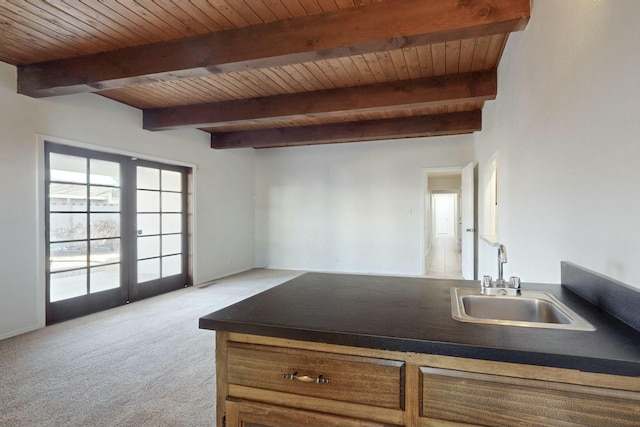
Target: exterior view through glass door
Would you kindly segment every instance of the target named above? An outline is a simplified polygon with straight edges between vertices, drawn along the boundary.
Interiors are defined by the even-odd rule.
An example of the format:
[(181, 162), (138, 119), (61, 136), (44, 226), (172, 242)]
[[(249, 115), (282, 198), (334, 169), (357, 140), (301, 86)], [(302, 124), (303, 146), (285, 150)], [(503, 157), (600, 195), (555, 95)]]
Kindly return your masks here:
[(46, 308), (47, 324), (114, 307), (136, 300), (183, 287), (188, 284), (187, 195), (187, 168), (148, 162), (117, 155), (64, 146), (47, 142), (45, 146), (46, 187)]

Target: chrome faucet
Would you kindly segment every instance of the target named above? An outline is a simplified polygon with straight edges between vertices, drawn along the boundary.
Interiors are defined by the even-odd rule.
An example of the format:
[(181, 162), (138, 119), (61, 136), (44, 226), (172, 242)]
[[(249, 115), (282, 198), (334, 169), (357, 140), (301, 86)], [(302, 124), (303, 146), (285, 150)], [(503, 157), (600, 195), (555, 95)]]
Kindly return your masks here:
[(484, 276), (481, 285), (481, 293), (487, 295), (521, 295), (521, 288), (520, 277), (512, 276), (508, 282), (504, 280), (504, 271), (503, 266), (507, 261), (507, 255), (505, 245), (500, 244), (498, 248), (498, 277), (496, 280), (494, 286), (491, 276)]
[(500, 244), (498, 248), (498, 277), (496, 281), (496, 287), (504, 287), (506, 283), (504, 279), (503, 270), (503, 266), (507, 261), (507, 256), (506, 249), (504, 245)]

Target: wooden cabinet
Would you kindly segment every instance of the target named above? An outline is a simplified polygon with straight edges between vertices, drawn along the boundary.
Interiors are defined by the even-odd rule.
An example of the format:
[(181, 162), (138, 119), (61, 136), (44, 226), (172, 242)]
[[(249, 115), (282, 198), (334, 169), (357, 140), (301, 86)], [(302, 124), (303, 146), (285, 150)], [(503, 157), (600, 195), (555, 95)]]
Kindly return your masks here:
[(420, 354), (385, 351), (222, 332), (217, 332), (217, 402), (218, 425), (223, 425), (225, 413), (227, 426), (387, 425), (434, 426), (544, 426), (551, 425), (574, 426), (592, 425), (625, 426), (637, 425), (640, 420), (640, 379), (575, 371), (571, 370)]

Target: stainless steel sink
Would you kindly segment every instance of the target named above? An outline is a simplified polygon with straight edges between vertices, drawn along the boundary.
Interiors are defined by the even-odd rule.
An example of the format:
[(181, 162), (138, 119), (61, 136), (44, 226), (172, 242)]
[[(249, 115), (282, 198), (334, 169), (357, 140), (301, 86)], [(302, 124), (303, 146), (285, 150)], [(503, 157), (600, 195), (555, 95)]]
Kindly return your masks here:
[(464, 288), (451, 288), (452, 315), (455, 320), (466, 322), (513, 326), (589, 331), (596, 330), (592, 325), (552, 295), (544, 292), (532, 291), (522, 291), (520, 296), (492, 295), (484, 295), (480, 293), (480, 289)]

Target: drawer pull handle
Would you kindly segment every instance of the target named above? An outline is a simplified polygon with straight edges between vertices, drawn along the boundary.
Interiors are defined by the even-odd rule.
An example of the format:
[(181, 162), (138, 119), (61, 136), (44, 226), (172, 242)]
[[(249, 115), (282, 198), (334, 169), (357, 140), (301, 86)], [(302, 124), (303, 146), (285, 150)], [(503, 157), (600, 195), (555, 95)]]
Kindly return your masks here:
[(281, 376), (285, 379), (296, 380), (309, 383), (313, 382), (321, 384), (329, 384), (332, 380), (322, 377), (324, 376), (320, 375), (316, 378), (305, 375), (299, 377), (297, 372), (295, 372), (290, 374), (286, 373)]

